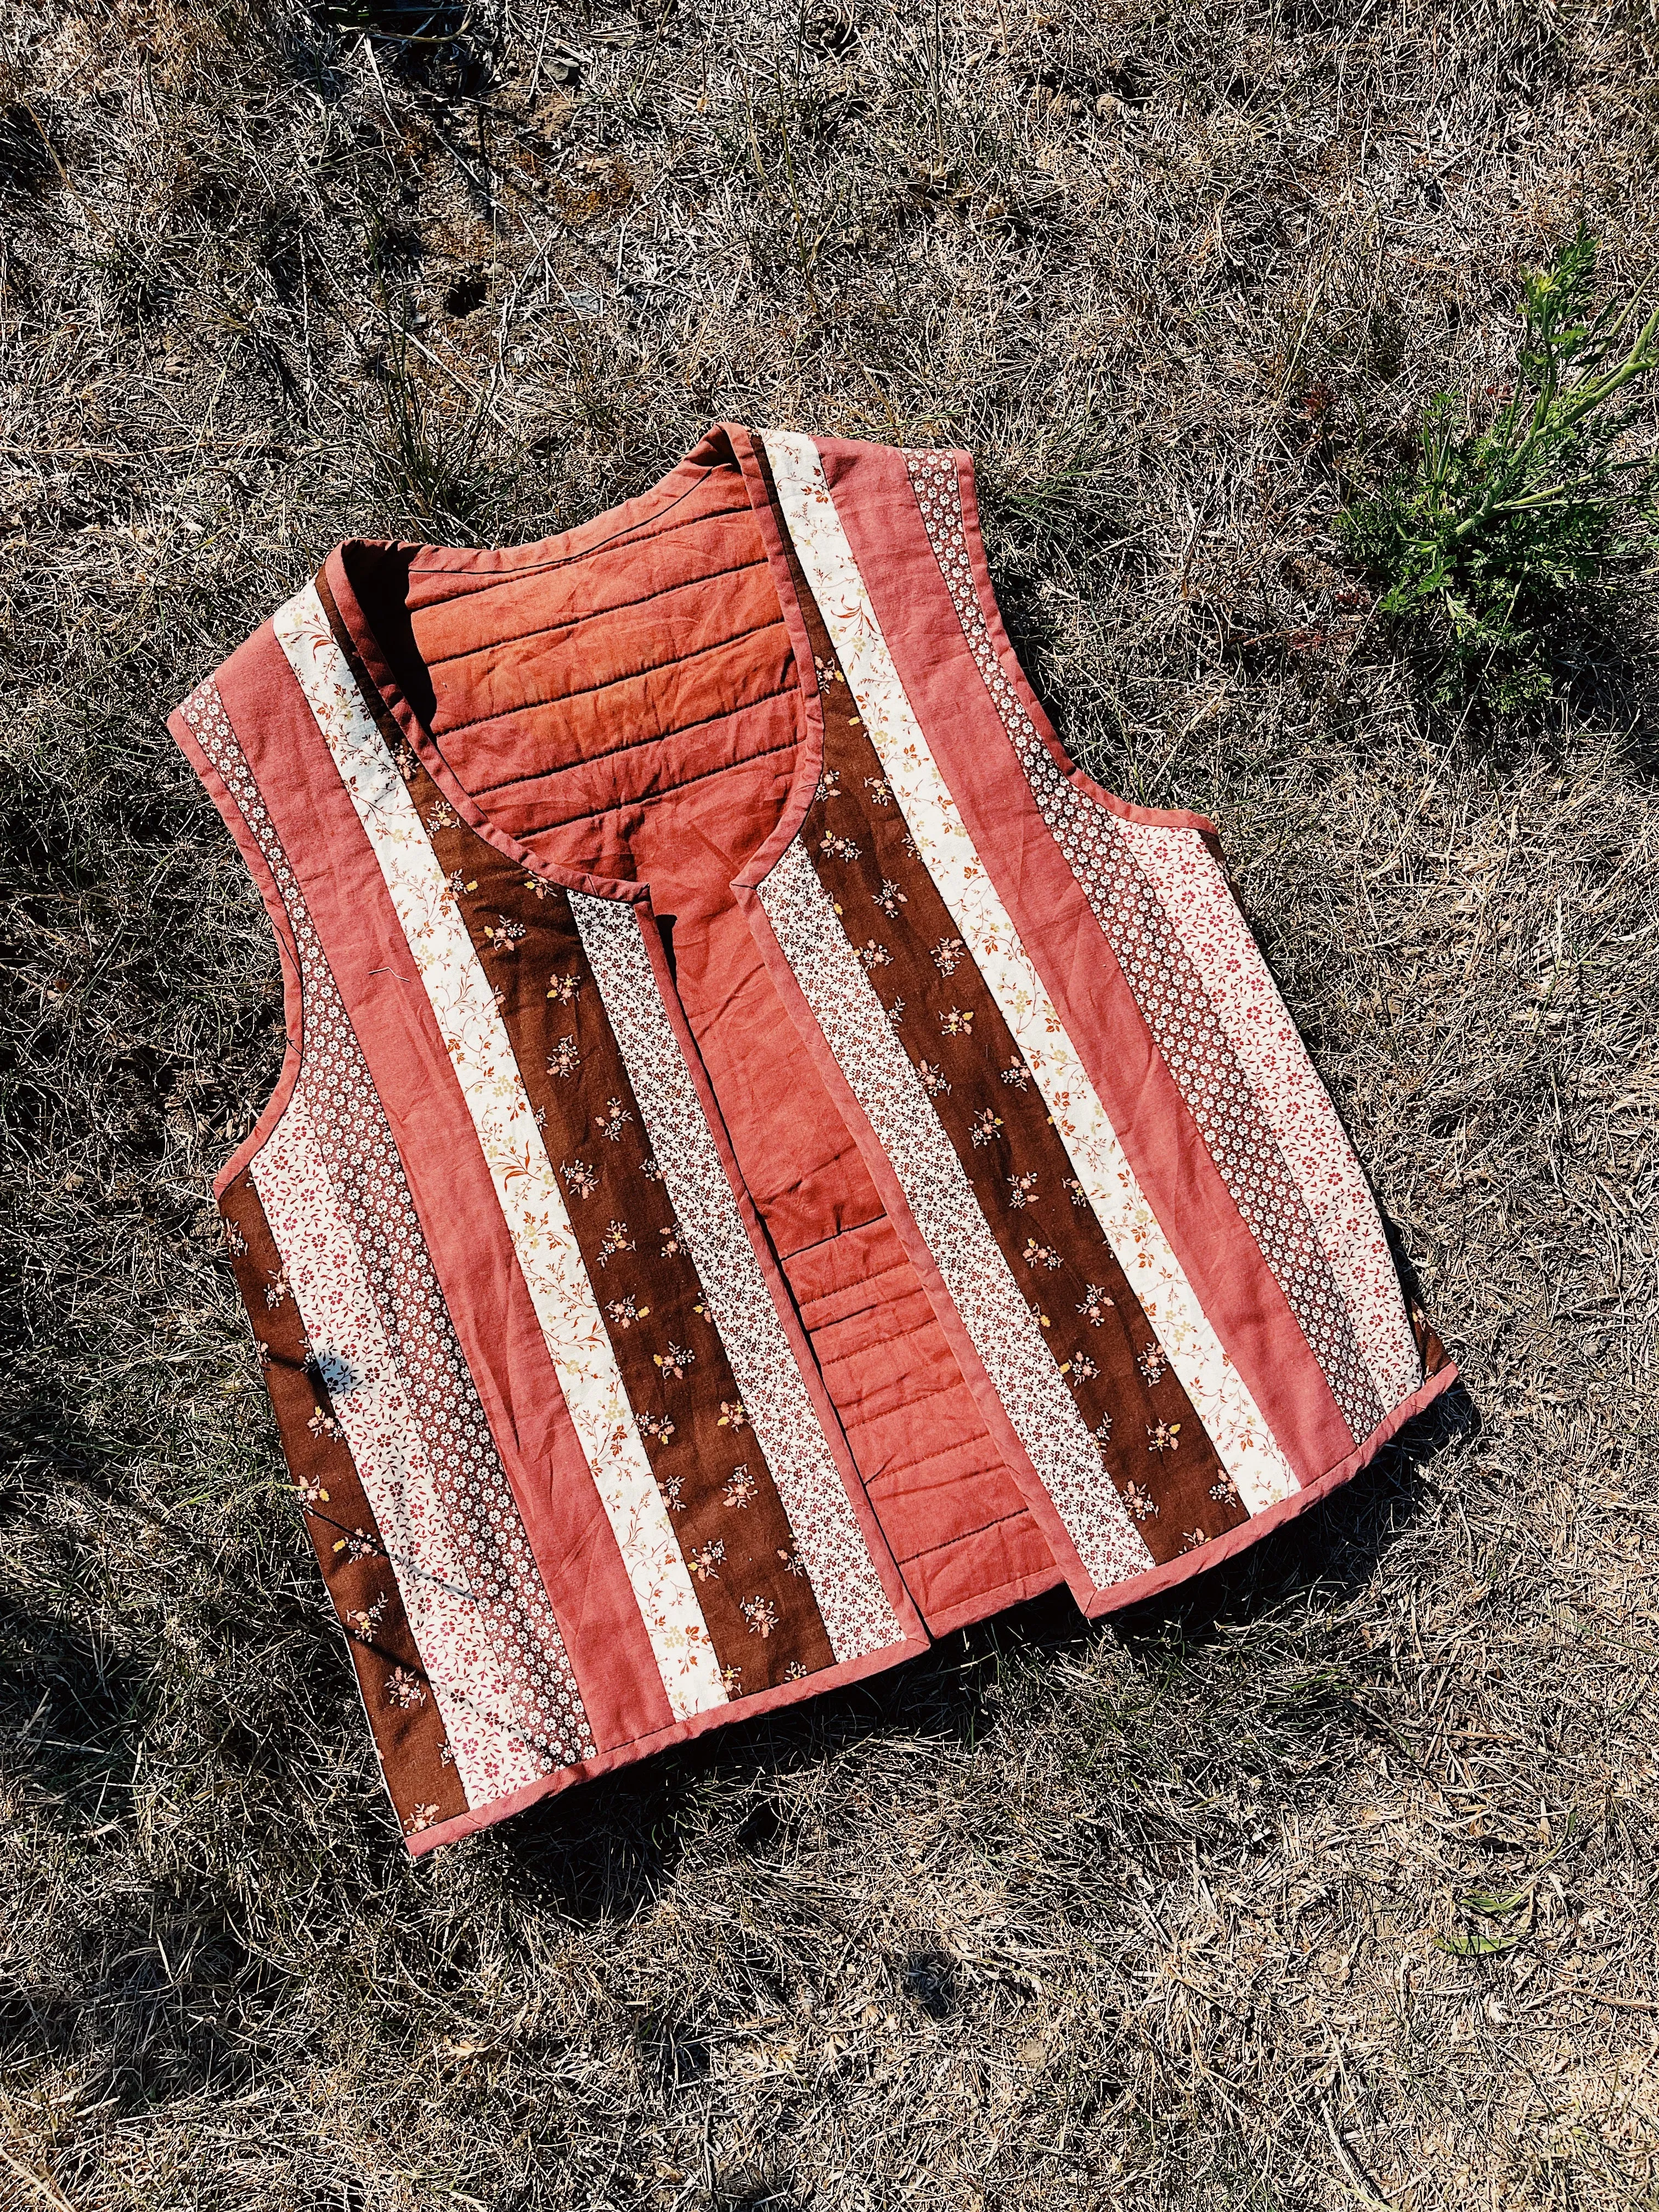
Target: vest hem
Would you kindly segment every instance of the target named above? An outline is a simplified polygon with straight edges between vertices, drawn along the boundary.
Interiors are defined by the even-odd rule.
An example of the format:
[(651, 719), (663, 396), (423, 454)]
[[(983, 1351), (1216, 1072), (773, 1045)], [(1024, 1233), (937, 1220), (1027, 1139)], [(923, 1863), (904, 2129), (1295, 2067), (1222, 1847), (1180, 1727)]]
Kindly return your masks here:
[(1088, 1619), (1097, 1620), (1141, 1603), (1230, 1559), (1330, 1496), (1375, 1461), (1383, 1449), (1407, 1425), (1445, 1392), (1459, 1376), (1455, 1363), (1449, 1361), (1399, 1403), (1354, 1450), (1320, 1476), (1207, 1544), (1146, 1574), (1097, 1592), (1083, 1607)]
[(550, 1774), (513, 1792), (422, 1830), (404, 1833), (404, 1842), (414, 1859), (501, 1823), (538, 1803), (575, 1786), (722, 1728), (829, 1694), (905, 1664), (933, 1648), (926, 1633), (878, 1648), (858, 1658), (693, 1715)]
[[(942, 1638), (1064, 1584), (1066, 1577), (1056, 1572), (1024, 1577), (1014, 1591), (988, 1606), (972, 1600), (939, 1620), (931, 1635), (905, 1639), (834, 1668), (689, 1717), (552, 1773), (521, 1789), (403, 1838), (413, 1859), (489, 1828), (570, 1788), (726, 1726), (770, 1713), (892, 1670), (927, 1651)], [(1389, 1413), (1359, 1448), (1315, 1481), (1188, 1556), (1097, 1593), (1081, 1610), (1092, 1621), (1154, 1598), (1241, 1553), (1325, 1498), (1362, 1471), (1402, 1429), (1447, 1391), (1458, 1376), (1456, 1364), (1449, 1361)]]

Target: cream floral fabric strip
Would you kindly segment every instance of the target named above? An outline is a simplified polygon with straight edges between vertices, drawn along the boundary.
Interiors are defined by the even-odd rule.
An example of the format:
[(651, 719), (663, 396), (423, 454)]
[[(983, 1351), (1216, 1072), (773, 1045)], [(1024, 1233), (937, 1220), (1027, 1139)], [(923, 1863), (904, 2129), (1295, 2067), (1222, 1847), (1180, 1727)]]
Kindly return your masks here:
[(1182, 938), (1246, 1079), (1296, 1180), (1385, 1409), (1415, 1392), (1423, 1380), (1421, 1362), (1376, 1202), (1330, 1100), (1218, 865), (1198, 831), (1123, 821), (1117, 830), (1135, 853)]
[(343, 1218), (315, 1140), (303, 1079), (280, 1124), (252, 1162), (252, 1178), (306, 1334), (358, 1472), (439, 1708), (469, 1803), (478, 1805), (531, 1783), (552, 1764), (545, 1747), (530, 1741), (516, 1718), (523, 1699), (503, 1674), (441, 1506), (437, 1476), (427, 1456), (349, 1225)]
[(763, 439), (791, 535), (870, 734), (916, 846), (1027, 1060), (1101, 1225), (1224, 1467), (1254, 1513), (1293, 1492), (1296, 1480), (1243, 1381), (1222, 1346), (1138, 1183), (1111, 1122), (975, 849), (902, 687), (835, 506), (812, 440), (799, 434), (768, 432)]
[(843, 1663), (902, 1638), (759, 1266), (659, 990), (634, 906), (573, 893), (572, 912), (629, 1077), (678, 1226), (685, 1238), (749, 1419), (784, 1507), (836, 1660)]
[(493, 994), (398, 766), (353, 679), (313, 586), (308, 586), (275, 617), (275, 631), (321, 729), (375, 856), (460, 1085), (559, 1382), (638, 1602), (672, 1714), (682, 1717), (726, 1703), (726, 1694), (694, 1588), (629, 1407), (599, 1306)]
[(977, 1198), (870, 981), (849, 945), (831, 902), (797, 838), (760, 885), (759, 896), (775, 937), (840, 1066), (878, 1137), (971, 1341), (1022, 1444), (1097, 1587), (1106, 1587), (1150, 1570), (1152, 1559), (1106, 1470), (1101, 1448), (1071, 1395), (1022, 1289), (988, 1228)]

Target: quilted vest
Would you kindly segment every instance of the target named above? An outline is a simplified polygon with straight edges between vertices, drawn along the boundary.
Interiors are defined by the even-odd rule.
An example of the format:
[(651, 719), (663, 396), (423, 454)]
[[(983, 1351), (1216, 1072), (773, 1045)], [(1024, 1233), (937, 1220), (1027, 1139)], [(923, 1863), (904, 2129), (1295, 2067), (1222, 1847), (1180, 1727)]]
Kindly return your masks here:
[(1370, 1191), (1231, 893), (1207, 820), (1126, 805), (1069, 763), (1012, 653), (988, 575), (969, 457), (721, 427), (644, 495), (576, 530), (507, 551), (348, 542), (172, 719), (264, 895), (285, 969), (288, 1050), (275, 1095), (215, 1186), (301, 1510), (343, 1626), (400, 1827), (417, 1853), (664, 1745), (893, 1667), (945, 1632), (1063, 1582), (1091, 1616), (1145, 1598), (1231, 1555), (1353, 1474), (1455, 1372), (1403, 1287)]

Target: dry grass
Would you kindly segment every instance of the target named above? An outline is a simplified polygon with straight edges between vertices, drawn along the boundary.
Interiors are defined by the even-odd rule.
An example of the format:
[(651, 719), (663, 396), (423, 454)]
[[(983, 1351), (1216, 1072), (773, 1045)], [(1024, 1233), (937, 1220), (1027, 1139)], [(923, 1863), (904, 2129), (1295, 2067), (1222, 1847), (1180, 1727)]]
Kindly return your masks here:
[[(1659, 117), (1646, 13), (1485, 0), (1389, 9), (972, 0), (830, 14), (474, 12), (462, 47), (362, 42), (346, 19), (417, 30), (424, 8), (43, 7), (13, 0), (0, 20), (0, 509), (6, 626), (5, 1421), (15, 1428), (0, 1504), (0, 2206), (301, 2212), (401, 2207), (975, 2208), (1651, 2207), (1659, 2198), (1659, 1902), (1655, 1887), (1656, 871), (1651, 610), (1619, 607), (1547, 724), (1509, 732), (1432, 723), (1333, 556), (1330, 517), (1449, 378), (1479, 388), (1506, 357), (1515, 275), (1584, 211), (1626, 276), (1650, 251)], [(229, 844), (161, 731), (161, 715), (345, 533), (526, 538), (648, 483), (717, 415), (975, 447), (1010, 617), (1073, 744), (1120, 787), (1218, 813), (1289, 992), (1468, 1376), (1468, 1398), (1420, 1448), (1171, 1607), (1090, 1632), (1060, 1598), (949, 1644), (899, 1678), (603, 1784), (411, 1870), (380, 1797), (345, 1661), (291, 1511), (207, 1200), (207, 1178), (268, 1087), (280, 1050), (276, 958)]]

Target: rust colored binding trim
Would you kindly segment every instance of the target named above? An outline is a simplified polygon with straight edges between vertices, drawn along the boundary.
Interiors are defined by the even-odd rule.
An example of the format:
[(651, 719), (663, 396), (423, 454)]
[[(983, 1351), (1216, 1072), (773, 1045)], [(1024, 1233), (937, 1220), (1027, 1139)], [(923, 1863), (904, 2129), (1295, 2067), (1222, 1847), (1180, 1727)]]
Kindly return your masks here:
[(303, 1060), (304, 1014), (301, 968), (292, 926), (271, 869), (235, 799), (195, 734), (192, 725), (201, 712), (219, 708), (218, 694), (213, 678), (207, 679), (167, 720), (167, 729), (215, 804), (260, 895), (275, 934), (282, 974), (285, 1034), (284, 1053), (274, 1089), (251, 1129), (215, 1176), (211, 1187), (215, 1200), (222, 1200), (231, 1182), (243, 1172), (277, 1127), (292, 1097)]

